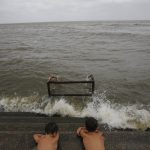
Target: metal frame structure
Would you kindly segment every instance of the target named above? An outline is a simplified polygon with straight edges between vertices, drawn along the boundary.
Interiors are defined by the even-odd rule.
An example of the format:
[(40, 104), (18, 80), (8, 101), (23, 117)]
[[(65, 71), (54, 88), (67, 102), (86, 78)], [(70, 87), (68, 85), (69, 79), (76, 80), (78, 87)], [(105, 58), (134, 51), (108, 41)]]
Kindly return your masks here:
[[(94, 94), (95, 87), (95, 83), (94, 78), (93, 80), (87, 81), (53, 81), (49, 80), (47, 83), (48, 95), (51, 96), (92, 96), (93, 92)], [(51, 92), (51, 84), (76, 84), (79, 83), (77, 84), (81, 83), (85, 84), (86, 82), (87, 84), (91, 84), (91, 89), (92, 89), (91, 93), (78, 94), (74, 93), (70, 94), (65, 93), (61, 94), (57, 93), (55, 94)]]

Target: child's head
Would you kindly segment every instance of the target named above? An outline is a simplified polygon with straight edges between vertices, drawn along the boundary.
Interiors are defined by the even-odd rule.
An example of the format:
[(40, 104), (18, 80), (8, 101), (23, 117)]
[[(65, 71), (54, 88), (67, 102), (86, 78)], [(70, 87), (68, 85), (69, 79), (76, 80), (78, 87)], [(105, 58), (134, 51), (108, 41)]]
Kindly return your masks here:
[(85, 125), (86, 129), (90, 132), (94, 132), (97, 128), (98, 127), (98, 123), (96, 119), (92, 117), (87, 117), (85, 120)]
[(54, 122), (49, 122), (45, 127), (45, 133), (48, 134), (53, 134), (58, 132), (58, 127), (56, 123)]

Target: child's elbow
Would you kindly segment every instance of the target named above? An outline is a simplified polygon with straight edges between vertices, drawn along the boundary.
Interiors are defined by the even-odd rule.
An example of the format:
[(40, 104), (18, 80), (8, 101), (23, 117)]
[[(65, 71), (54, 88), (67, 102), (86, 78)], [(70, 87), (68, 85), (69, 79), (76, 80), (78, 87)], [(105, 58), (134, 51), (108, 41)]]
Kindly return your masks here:
[(79, 137), (80, 128), (78, 128), (76, 132), (76, 133)]
[(79, 132), (76, 132), (76, 135), (79, 136), (80, 136)]
[(34, 134), (33, 137), (34, 140), (35, 138), (36, 134)]
[(33, 138), (36, 143), (38, 143), (38, 139), (39, 139), (37, 135), (35, 134), (34, 133)]

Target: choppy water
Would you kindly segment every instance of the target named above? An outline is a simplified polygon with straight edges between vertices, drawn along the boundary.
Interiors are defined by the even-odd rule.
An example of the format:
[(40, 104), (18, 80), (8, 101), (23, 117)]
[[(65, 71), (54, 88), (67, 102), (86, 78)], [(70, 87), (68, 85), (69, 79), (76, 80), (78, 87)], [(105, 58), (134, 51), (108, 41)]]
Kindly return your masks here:
[[(132, 128), (145, 128), (150, 127), (150, 43), (150, 21), (128, 21), (123, 22), (77, 22), (55, 23), (41, 23), (0, 25), (0, 111), (27, 111), (44, 113), (52, 115), (53, 114), (58, 113), (62, 115), (78, 116), (94, 116), (100, 121), (113, 127)], [(86, 75), (93, 73), (96, 83), (96, 93), (91, 100), (87, 100), (84, 98), (54, 98), (51, 100), (47, 95), (46, 81), (50, 74), (56, 74), (61, 78), (65, 80), (76, 80), (85, 79)]]

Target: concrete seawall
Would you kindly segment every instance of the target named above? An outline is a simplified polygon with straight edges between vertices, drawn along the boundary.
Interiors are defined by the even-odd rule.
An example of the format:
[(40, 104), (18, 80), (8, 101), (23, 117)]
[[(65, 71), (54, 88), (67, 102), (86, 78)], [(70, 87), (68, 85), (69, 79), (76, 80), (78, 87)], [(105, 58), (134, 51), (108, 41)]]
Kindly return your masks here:
[[(45, 124), (49, 122), (50, 121), (54, 121), (58, 124), (60, 133), (60, 138), (59, 149), (64, 150), (83, 150), (84, 148), (82, 144), (82, 140), (78, 137), (76, 135), (76, 130), (79, 126), (83, 126), (84, 124), (84, 119), (80, 118), (60, 117), (47, 117), (47, 116), (30, 113), (0, 113), (0, 150), (34, 150), (36, 146), (32, 136), (35, 133), (43, 133), (44, 131)], [(105, 138), (105, 144), (106, 150), (150, 150), (150, 132), (148, 131), (135, 131), (125, 130), (127, 131), (119, 130), (114, 130), (110, 131), (105, 125), (100, 125), (101, 130), (104, 132)]]

